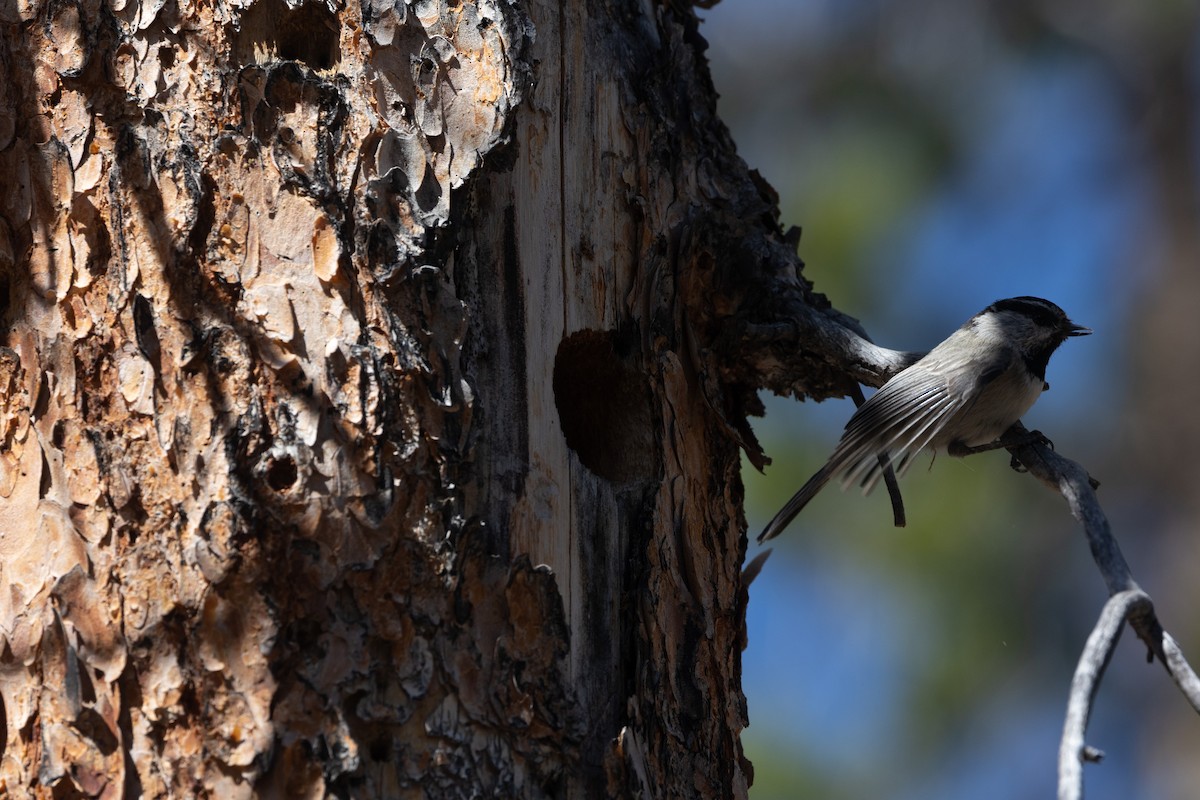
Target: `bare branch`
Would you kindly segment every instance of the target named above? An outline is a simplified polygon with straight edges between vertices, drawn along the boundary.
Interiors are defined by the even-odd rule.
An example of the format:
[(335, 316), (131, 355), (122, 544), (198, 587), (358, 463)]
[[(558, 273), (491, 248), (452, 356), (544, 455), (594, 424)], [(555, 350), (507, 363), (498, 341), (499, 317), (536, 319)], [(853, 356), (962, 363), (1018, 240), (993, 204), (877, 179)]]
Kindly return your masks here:
[(1171, 635), (1165, 631), (1156, 616), (1152, 602), (1147, 597), (1147, 602), (1132, 609), (1128, 622), (1148, 648), (1147, 661), (1157, 657), (1194, 710), (1200, 713), (1200, 679), (1187, 661), (1177, 643)]
[[(1060, 455), (1044, 444), (1037, 443), (1019, 422), (1002, 436), (1002, 441), (1018, 441), (1022, 443), (1008, 449), (1034, 475), (1065, 498), (1072, 513), (1083, 525), (1093, 557), (1112, 596), (1140, 589), (1135, 581), (1115, 539), (1094, 490), (1095, 483), (1080, 465)], [(1147, 595), (1144, 602), (1131, 607), (1129, 621), (1140, 639), (1146, 644), (1152, 657), (1157, 656), (1194, 709), (1200, 712), (1200, 679), (1185, 659), (1176, 642), (1162, 627), (1156, 616), (1151, 600)]]
[(1118, 642), (1124, 623), (1138, 604), (1150, 605), (1149, 597), (1143, 592), (1135, 589), (1116, 593), (1106, 602), (1099, 619), (1087, 641), (1073, 677), (1059, 753), (1058, 768), (1059, 781), (1058, 800), (1080, 800), (1083, 795), (1083, 760), (1097, 760), (1095, 751), (1089, 752), (1084, 740), (1087, 725), (1100, 681)]
[(1053, 490), (1061, 494), (1067, 502), (1072, 514), (1083, 526), (1093, 557), (1105, 581), (1110, 595), (1139, 588), (1133, 579), (1127, 563), (1111, 531), (1109, 524), (1096, 496), (1092, 480), (1086, 470), (1077, 463), (1058, 454), (1045, 443), (1039, 443), (1019, 421), (1005, 433), (1001, 440), (1028, 471)]
[(1034, 476), (1064, 497), (1074, 517), (1082, 523), (1094, 560), (1106, 583), (1110, 597), (1086, 645), (1073, 680), (1059, 756), (1059, 798), (1082, 798), (1082, 760), (1089, 760), (1084, 735), (1098, 684), (1118, 639), (1123, 622), (1128, 621), (1148, 648), (1151, 661), (1156, 655), (1195, 711), (1200, 712), (1200, 681), (1172, 637), (1164, 630), (1157, 617), (1150, 597), (1138, 587), (1122, 554), (1095, 493), (1097, 484), (1079, 464), (1060, 455), (1018, 423), (1001, 438), (1015, 458)]
[(857, 383), (877, 387), (924, 355), (892, 350), (873, 344), (855, 320), (833, 309), (820, 310), (810, 305), (800, 293), (780, 289), (767, 321), (741, 319), (726, 328), (717, 347), (726, 354), (722, 362), (726, 380), (769, 389), (783, 395), (807, 396), (816, 399), (850, 394)]
[(1183, 655), (1179, 645), (1170, 634), (1160, 628), (1162, 651), (1157, 654), (1176, 684), (1188, 700), (1194, 710), (1200, 713), (1200, 678)]

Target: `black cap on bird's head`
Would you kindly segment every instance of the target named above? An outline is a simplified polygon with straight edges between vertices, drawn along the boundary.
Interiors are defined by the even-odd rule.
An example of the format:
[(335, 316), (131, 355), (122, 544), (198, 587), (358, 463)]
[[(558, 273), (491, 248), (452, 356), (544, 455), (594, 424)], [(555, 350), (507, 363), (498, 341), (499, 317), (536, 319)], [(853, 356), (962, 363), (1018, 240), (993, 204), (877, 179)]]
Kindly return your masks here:
[(1053, 331), (1063, 338), (1091, 334), (1091, 329), (1073, 323), (1059, 306), (1052, 302), (1044, 299), (1030, 296), (1023, 296), (996, 301), (980, 313), (997, 312), (1008, 312), (1026, 317), (1037, 326), (1048, 331)]
[(997, 319), (1000, 325), (1020, 349), (1030, 371), (1044, 381), (1046, 366), (1051, 355), (1066, 338), (1091, 334), (1091, 329), (1073, 323), (1059, 306), (1045, 299), (1029, 296), (1023, 296), (996, 301), (977, 315), (976, 319), (987, 316)]

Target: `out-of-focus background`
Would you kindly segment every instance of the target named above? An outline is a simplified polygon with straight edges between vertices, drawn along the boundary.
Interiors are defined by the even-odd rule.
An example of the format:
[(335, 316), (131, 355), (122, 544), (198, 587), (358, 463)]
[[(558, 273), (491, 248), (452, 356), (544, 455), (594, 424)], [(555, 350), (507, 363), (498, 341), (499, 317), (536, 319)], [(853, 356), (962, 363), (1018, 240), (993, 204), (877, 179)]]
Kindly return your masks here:
[[(727, 0), (701, 14), (721, 110), (745, 159), (779, 191), (784, 225), (801, 225), (805, 273), (837, 307), (861, 319), (878, 343), (900, 349), (927, 349), (994, 299), (1025, 294), (1049, 297), (1096, 335), (1068, 341), (1049, 365), (1050, 390), (1024, 419), (1102, 480), (1101, 496), (1132, 569), (1195, 664), (1200, 662), (1200, 216), (1197, 109), (1200, 98), (1200, 4), (1187, 0)], [(744, 678), (751, 722), (744, 744), (756, 770), (753, 799), (792, 798), (1017, 798), (1053, 796), (1058, 739), (1074, 664), (1106, 595), (1081, 533), (1059, 498), (1009, 467), (1006, 453), (914, 467), (902, 482), (910, 526), (894, 530), (885, 491), (868, 497), (827, 489), (795, 522), (752, 587)], [(1108, 756), (1085, 770), (1089, 800), (1182, 800), (1200, 797), (1200, 720), (1132, 634), (1126, 631), (1102, 687), (1087, 740)], [(853, 406), (847, 401), (816, 404), (767, 397), (768, 415), (755, 426), (774, 464), (763, 474), (744, 468), (751, 536), (829, 454)]]

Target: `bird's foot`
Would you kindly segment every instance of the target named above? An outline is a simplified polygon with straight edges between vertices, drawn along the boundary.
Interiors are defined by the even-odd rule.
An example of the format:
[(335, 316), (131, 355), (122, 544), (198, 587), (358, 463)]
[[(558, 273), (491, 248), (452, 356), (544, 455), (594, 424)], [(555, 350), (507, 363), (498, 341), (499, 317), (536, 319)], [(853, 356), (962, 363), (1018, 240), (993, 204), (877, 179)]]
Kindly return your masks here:
[(993, 442), (975, 446), (968, 446), (958, 441), (951, 442), (947, 447), (947, 454), (959, 458), (1000, 449), (1037, 444), (1045, 445), (1053, 450), (1054, 446), (1052, 441), (1038, 430), (1025, 431), (1011, 437), (1006, 435)]

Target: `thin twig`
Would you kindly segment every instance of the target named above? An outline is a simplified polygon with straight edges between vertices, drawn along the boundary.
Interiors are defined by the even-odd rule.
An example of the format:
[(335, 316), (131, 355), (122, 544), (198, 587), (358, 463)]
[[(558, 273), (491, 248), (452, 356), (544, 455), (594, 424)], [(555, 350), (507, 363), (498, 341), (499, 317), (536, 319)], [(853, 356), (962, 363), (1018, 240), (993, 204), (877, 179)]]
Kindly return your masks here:
[(1111, 595), (1087, 641), (1073, 677), (1058, 759), (1058, 800), (1081, 800), (1083, 785), (1083, 760), (1098, 760), (1095, 753), (1088, 754), (1085, 742), (1085, 732), (1100, 681), (1114, 651), (1126, 619), (1137, 604), (1149, 604), (1149, 597), (1139, 590), (1130, 590)]
[[(1066, 499), (1072, 513), (1083, 525), (1094, 560), (1099, 568), (1111, 595), (1140, 588), (1134, 579), (1115, 539), (1094, 490), (1092, 480), (1081, 466), (1057, 453), (1044, 444), (1031, 443), (1028, 433), (1018, 422), (1003, 436), (1002, 441), (1021, 440), (1021, 444), (1010, 448), (1010, 452), (1035, 476)], [(1164, 630), (1156, 615), (1153, 605), (1148, 596), (1145, 603), (1133, 606), (1128, 621), (1149, 649), (1150, 656), (1158, 658), (1194, 709), (1200, 714), (1200, 679), (1186, 660), (1174, 639)]]
[(1127, 563), (1112, 533), (1107, 519), (1096, 496), (1090, 476), (1082, 466), (1060, 455), (1045, 443), (1041, 443), (1018, 421), (1000, 439), (1033, 476), (1064, 497), (1073, 516), (1082, 524), (1094, 559), (1104, 579), (1110, 595), (1124, 591), (1139, 588), (1133, 579)]
[(1177, 642), (1161, 625), (1155, 614), (1153, 604), (1148, 602), (1144, 609), (1135, 607), (1129, 621), (1131, 626), (1148, 647), (1148, 661), (1156, 656), (1194, 710), (1200, 713), (1200, 678), (1185, 658)]
[(1080, 465), (1058, 454), (1017, 423), (1001, 439), (1015, 458), (1034, 476), (1064, 497), (1073, 516), (1082, 523), (1094, 559), (1106, 583), (1110, 596), (1081, 656), (1072, 685), (1059, 757), (1059, 798), (1082, 798), (1082, 761), (1087, 755), (1084, 734), (1099, 682), (1118, 639), (1123, 623), (1127, 621), (1147, 647), (1150, 660), (1157, 657), (1192, 707), (1200, 714), (1200, 680), (1173, 639), (1163, 628), (1157, 617), (1150, 597), (1138, 587), (1115, 539), (1095, 492), (1096, 483)]

